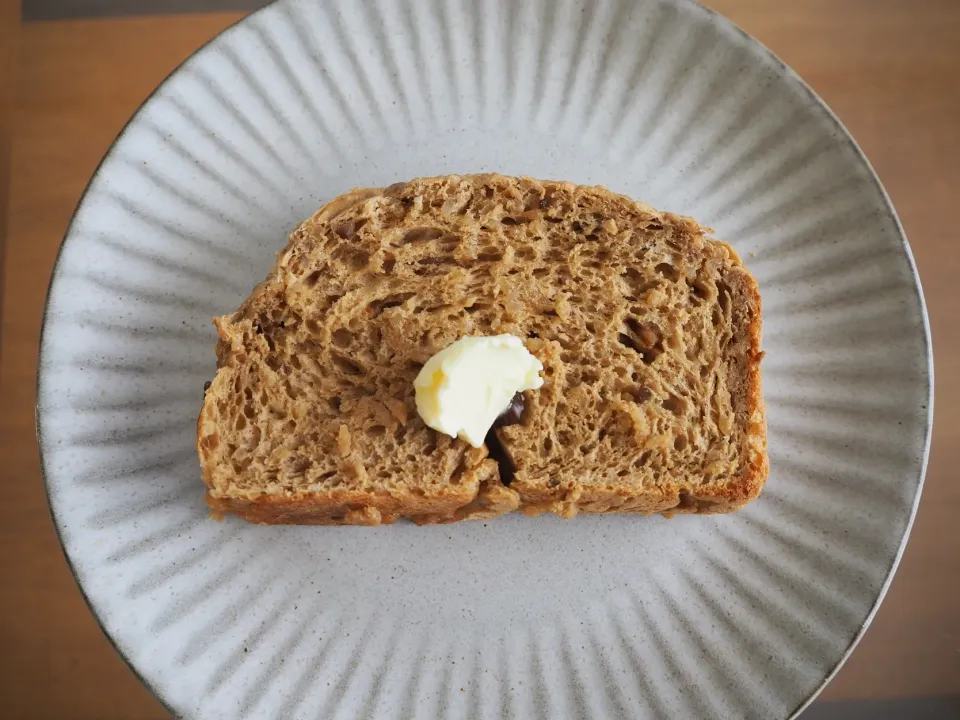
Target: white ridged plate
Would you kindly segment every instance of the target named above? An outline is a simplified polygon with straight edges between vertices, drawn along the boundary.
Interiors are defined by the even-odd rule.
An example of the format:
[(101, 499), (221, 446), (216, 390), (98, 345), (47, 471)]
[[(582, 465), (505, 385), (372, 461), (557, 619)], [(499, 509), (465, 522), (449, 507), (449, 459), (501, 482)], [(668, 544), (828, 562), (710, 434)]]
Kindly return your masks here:
[[(923, 302), (910, 253), (889, 201), (858, 149), (828, 110), (791, 71), (731, 24), (690, 1), (293, 0), (271, 5), (227, 31), (185, 63), (146, 103), (108, 154), (82, 201), (56, 266), (42, 338), (38, 423), (50, 500), (68, 557), (95, 613), (123, 655), (176, 714), (195, 718), (566, 717), (783, 718), (798, 713), (842, 662), (877, 607), (904, 545), (920, 491), (930, 430), (932, 370)], [(658, 207), (692, 215), (734, 244), (760, 281), (764, 302), (765, 390), (769, 413), (771, 477), (762, 498), (737, 515), (667, 519), (626, 516), (527, 519), (521, 516), (445, 527), (274, 528), (208, 520), (194, 449), (195, 419), (214, 364), (212, 316), (232, 311), (265, 273), (289, 230), (323, 202), (354, 186), (379, 186), (421, 175), (493, 171), (606, 185)]]

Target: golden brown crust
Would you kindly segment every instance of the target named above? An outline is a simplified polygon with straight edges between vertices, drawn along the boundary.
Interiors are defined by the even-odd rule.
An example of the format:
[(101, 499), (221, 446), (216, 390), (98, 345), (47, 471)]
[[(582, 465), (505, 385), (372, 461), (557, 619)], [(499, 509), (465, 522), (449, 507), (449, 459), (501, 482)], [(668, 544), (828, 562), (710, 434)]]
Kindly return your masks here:
[[(759, 288), (730, 246), (705, 237), (705, 231), (691, 219), (661, 212), (602, 189), (498, 176), (425, 178), (383, 189), (356, 189), (327, 204), (293, 234), (272, 273), (234, 315), (217, 319), (219, 370), (198, 420), (198, 453), (213, 515), (232, 513), (261, 524), (389, 524), (402, 517), (426, 524), (492, 517), (519, 509), (529, 515), (552, 512), (567, 518), (580, 513), (722, 513), (740, 508), (760, 493), (768, 472), (766, 430), (760, 384), (761, 339)], [(428, 273), (423, 281), (434, 298), (449, 304), (451, 293), (443, 284), (466, 281), (471, 261), (460, 247), (448, 258), (424, 257), (422, 248), (447, 237), (437, 234), (414, 237), (404, 248), (409, 235), (423, 232), (408, 222), (401, 241), (370, 240), (371, 226), (381, 224), (376, 213), (412, 213), (422, 222), (443, 201), (456, 213), (480, 198), (494, 209), (484, 216), (510, 215), (497, 221), (510, 226), (499, 232), (508, 245), (474, 248), (475, 262), (489, 263), (483, 253), (505, 255), (510, 262), (515, 251), (530, 253), (530, 246), (509, 246), (509, 237), (521, 238), (536, 224), (555, 234), (559, 225), (545, 225), (542, 216), (568, 214), (578, 219), (571, 225), (588, 240), (572, 248), (567, 266), (586, 267), (587, 276), (608, 273), (609, 283), (633, 282), (626, 274), (609, 276), (610, 257), (647, 241), (653, 256), (639, 255), (641, 263), (668, 263), (662, 271), (692, 293), (702, 293), (701, 314), (719, 299), (726, 335), (714, 350), (714, 372), (722, 364), (726, 371), (714, 376), (722, 398), (711, 398), (712, 436), (704, 438), (708, 453), (703, 477), (692, 483), (689, 477), (671, 477), (669, 461), (660, 463), (652, 482), (637, 483), (615, 474), (618, 452), (629, 448), (642, 468), (651, 452), (693, 456), (685, 447), (698, 430), (684, 429), (684, 406), (678, 387), (658, 382), (644, 353), (677, 354), (684, 329), (662, 313), (646, 316), (650, 303), (665, 302), (649, 279), (635, 282), (630, 313), (619, 340), (603, 350), (615, 353), (601, 380), (571, 363), (569, 342), (550, 329), (581, 310), (570, 308), (569, 292), (538, 296), (534, 291), (513, 300), (497, 295), (492, 308), (430, 328), (429, 339), (403, 345), (424, 328), (413, 314), (395, 328), (380, 324), (374, 331), (383, 345), (402, 349), (392, 357), (420, 362), (449, 340), (443, 333), (477, 332), (476, 328), (527, 334), (529, 347), (554, 374), (542, 391), (527, 398), (537, 417), (498, 434), (521, 467), (508, 488), (501, 483), (497, 463), (486, 457), (486, 449), (474, 450), (424, 428), (413, 407), (403, 367), (396, 377), (346, 397), (353, 415), (334, 414), (319, 423), (311, 440), (333, 464), (317, 481), (319, 470), (313, 466), (310, 484), (282, 468), (297, 467), (306, 450), (294, 447), (272, 451), (283, 462), (265, 475), (253, 454), (264, 432), (274, 444), (285, 417), (306, 422), (296, 402), (275, 418), (261, 406), (252, 414), (247, 400), (246, 419), (228, 409), (240, 393), (251, 389), (240, 368), (271, 361), (274, 345), (292, 332), (277, 315), (277, 298), (298, 308), (293, 322), (312, 322), (323, 354), (337, 342), (338, 307), (378, 303), (379, 308), (406, 301), (397, 295), (393, 264), (451, 263), (448, 279)], [(344, 278), (337, 302), (314, 308), (328, 317), (308, 318), (310, 295), (320, 291), (306, 264), (322, 242), (345, 267), (345, 272), (327, 262), (322, 266)], [(597, 451), (597, 428), (582, 425), (592, 406), (564, 410), (559, 394), (577, 395), (579, 383), (598, 382), (606, 426)], [(391, 465), (389, 482), (379, 482), (368, 474), (378, 468), (376, 433), (405, 438), (407, 465)], [(543, 453), (543, 439), (557, 438), (555, 422), (572, 431), (585, 458), (573, 466), (554, 450)], [(507, 316), (529, 310), (520, 306), (548, 302), (546, 320), (520, 321)], [(249, 449), (239, 453), (236, 428), (262, 426)], [(421, 484), (403, 481), (402, 473), (423, 472), (448, 481)], [(350, 274), (367, 263), (366, 284), (349, 284)], [(611, 371), (632, 370), (635, 386), (624, 385)], [(276, 416), (276, 396), (263, 395), (262, 403)], [(574, 372), (573, 385), (563, 389), (560, 376)], [(261, 474), (252, 479), (243, 475), (252, 462)], [(595, 478), (577, 475), (595, 461)], [(550, 276), (549, 283), (564, 286), (565, 277)], [(581, 214), (594, 228), (579, 229)], [(659, 406), (673, 403), (676, 418)], [(653, 388), (656, 403), (645, 403)], [(274, 390), (283, 384), (271, 375)], [(349, 375), (351, 358), (343, 359)], [(550, 223), (561, 223), (558, 217), (548, 217)]]

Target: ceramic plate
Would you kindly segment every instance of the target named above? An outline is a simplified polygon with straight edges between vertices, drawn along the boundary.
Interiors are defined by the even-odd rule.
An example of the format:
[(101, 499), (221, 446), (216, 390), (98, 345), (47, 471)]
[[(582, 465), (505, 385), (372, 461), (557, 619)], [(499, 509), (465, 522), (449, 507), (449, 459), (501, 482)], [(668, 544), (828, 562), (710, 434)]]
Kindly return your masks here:
[[(548, 718), (569, 717), (784, 718), (798, 713), (842, 663), (875, 611), (903, 549), (921, 487), (930, 428), (932, 374), (926, 317), (910, 252), (888, 199), (861, 153), (833, 115), (789, 69), (730, 23), (693, 2), (640, 0), (432, 0), (290, 0), (276, 3), (237, 24), (188, 60), (144, 105), (108, 154), (83, 198), (56, 265), (42, 337), (38, 424), (50, 501), (67, 555), (94, 611), (122, 654), (175, 714), (193, 718)], [(523, 518), (419, 528), (410, 524), (373, 528), (268, 527), (208, 520), (194, 447), (195, 420), (215, 364), (212, 316), (233, 310), (267, 271), (290, 230), (323, 203), (353, 186), (380, 186), (417, 176), (480, 171), (599, 183), (662, 208), (695, 216), (735, 246), (760, 282), (764, 303), (764, 368), (772, 472), (762, 498), (735, 515), (668, 519), (635, 517)]]

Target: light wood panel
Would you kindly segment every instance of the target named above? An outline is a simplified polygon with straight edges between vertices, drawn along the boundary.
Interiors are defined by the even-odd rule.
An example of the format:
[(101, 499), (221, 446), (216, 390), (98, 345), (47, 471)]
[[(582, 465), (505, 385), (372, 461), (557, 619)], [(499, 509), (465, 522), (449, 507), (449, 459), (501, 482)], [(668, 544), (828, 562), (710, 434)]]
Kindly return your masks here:
[[(238, 16), (196, 15), (128, 20), (84, 21), (29, 24), (22, 29), (20, 88), (13, 153), (0, 372), (0, 471), (9, 511), (0, 531), (0, 683), (5, 717), (165, 719), (166, 713), (116, 656), (84, 605), (68, 571), (51, 526), (40, 479), (33, 427), (34, 377), (40, 316), (51, 265), (72, 210), (103, 152), (142, 99), (189, 52)], [(960, 186), (960, 4), (951, 0), (793, 0), (715, 0), (711, 4), (779, 53), (829, 102), (862, 145), (890, 191), (912, 242), (930, 308), (938, 365), (937, 421), (927, 486), (912, 540), (894, 584), (869, 633), (823, 697), (835, 699), (933, 695), (960, 692), (960, 618), (954, 609), (960, 589), (960, 535), (955, 529), (960, 511), (960, 489), (954, 469), (960, 462), (960, 378), (953, 371), (960, 357), (958, 266), (960, 255), (952, 214)]]

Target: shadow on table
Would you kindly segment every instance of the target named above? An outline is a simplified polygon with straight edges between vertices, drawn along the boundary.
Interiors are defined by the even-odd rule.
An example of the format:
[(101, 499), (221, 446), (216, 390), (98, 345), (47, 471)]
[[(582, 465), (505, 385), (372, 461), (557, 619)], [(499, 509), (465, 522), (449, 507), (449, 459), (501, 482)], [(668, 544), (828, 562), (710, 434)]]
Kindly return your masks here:
[(268, 0), (23, 0), (22, 15), (24, 21), (76, 19), (80, 18), (167, 14), (194, 12), (238, 12), (255, 10), (267, 4)]
[(865, 701), (822, 701), (816, 702), (802, 714), (799, 720), (960, 720), (960, 696), (956, 697)]

